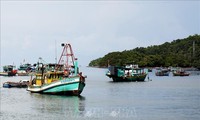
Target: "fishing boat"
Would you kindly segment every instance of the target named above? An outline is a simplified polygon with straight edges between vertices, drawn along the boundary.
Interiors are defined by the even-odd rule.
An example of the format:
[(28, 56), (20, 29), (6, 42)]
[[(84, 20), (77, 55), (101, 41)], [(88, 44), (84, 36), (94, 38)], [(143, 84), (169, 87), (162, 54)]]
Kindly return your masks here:
[(28, 76), (32, 69), (31, 66), (32, 68), (31, 64), (27, 63), (23, 64), (21, 64), (18, 69), (17, 71), (17, 75), (20, 76)]
[[(83, 76), (81, 71), (80, 73), (79, 71), (77, 58), (75, 58), (70, 44), (62, 44), (63, 48), (64, 47), (60, 58), (57, 66), (54, 71), (49, 71), (45, 72), (44, 73), (43, 68), (41, 72), (36, 73), (34, 77), (31, 78), (30, 83), (28, 86), (27, 90), (33, 93), (55, 94), (74, 95), (80, 95), (83, 90), (85, 86), (85, 80), (86, 76)], [(65, 58), (66, 60), (63, 59)]]
[(155, 74), (157, 76), (169, 76), (169, 70), (167, 69), (159, 69), (161, 70), (157, 70)]
[(26, 88), (28, 86), (29, 82), (29, 80), (21, 80), (18, 82), (14, 82), (8, 81), (3, 83), (3, 87), (6, 88), (16, 87), (19, 88)]
[(152, 68), (148, 68), (148, 72), (152, 72), (153, 71)]
[(7, 66), (3, 66), (3, 72), (0, 72), (0, 76), (15, 76), (17, 72), (17, 70), (16, 70), (14, 65), (5, 65)]
[(124, 67), (110, 66), (108, 69), (108, 73), (107, 71), (106, 76), (108, 76), (108, 77), (113, 79), (114, 82), (132, 81), (136, 81), (140, 82), (145, 81), (146, 75), (147, 77), (147, 72), (145, 72), (145, 70), (134, 65), (128, 65)]
[(191, 75), (184, 70), (180, 68), (180, 69), (177, 70), (173, 72), (173, 75), (176, 76), (187, 76)]

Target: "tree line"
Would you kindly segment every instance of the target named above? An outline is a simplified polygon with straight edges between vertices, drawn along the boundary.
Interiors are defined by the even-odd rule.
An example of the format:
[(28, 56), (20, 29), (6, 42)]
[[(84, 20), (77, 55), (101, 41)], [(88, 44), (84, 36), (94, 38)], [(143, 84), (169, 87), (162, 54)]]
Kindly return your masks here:
[(109, 65), (122, 66), (129, 63), (136, 64), (137, 64), (141, 67), (161, 67), (159, 66), (166, 67), (172, 66), (177, 67), (193, 67), (200, 68), (200, 35), (196, 34), (195, 35), (191, 35), (186, 38), (174, 40), (171, 42), (165, 42), (164, 44), (158, 45), (154, 45), (146, 47), (139, 47), (129, 50), (111, 52), (107, 54), (103, 57), (101, 57), (91, 61), (88, 66), (99, 67), (107, 67), (109, 63)]

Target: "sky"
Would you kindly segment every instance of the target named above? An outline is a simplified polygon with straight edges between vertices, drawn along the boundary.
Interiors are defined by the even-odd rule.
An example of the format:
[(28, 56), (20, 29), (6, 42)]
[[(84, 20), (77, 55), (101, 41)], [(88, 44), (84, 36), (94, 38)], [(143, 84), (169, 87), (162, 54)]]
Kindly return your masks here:
[(56, 62), (55, 58), (59, 59), (62, 50), (61, 43), (70, 43), (76, 58), (77, 57), (81, 66), (87, 66), (91, 60), (93, 60), (102, 57), (108, 53), (116, 51), (121, 51), (133, 49), (137, 47), (145, 47), (153, 45), (158, 45), (178, 39), (187, 38), (189, 35), (200, 34), (200, 1), (196, 0), (185, 0), (169, 1), (163, 0), (159, 1), (143, 0), (145, 1), (133, 0), (134, 1), (128, 0), (124, 1), (116, 0), (94, 0), (85, 1), (81, 0), (71, 1), (37, 0), (35, 1), (31, 0), (27, 1), (9, 0), (1, 0), (0, 3), (1, 19), (0, 24), (1, 28), (0, 32), (1, 42), (0, 40), (1, 54), (0, 53), (1, 61), (1, 66), (12, 64), (18, 66), (25, 61), (32, 64), (37, 62), (40, 56), (48, 63), (54, 63)]

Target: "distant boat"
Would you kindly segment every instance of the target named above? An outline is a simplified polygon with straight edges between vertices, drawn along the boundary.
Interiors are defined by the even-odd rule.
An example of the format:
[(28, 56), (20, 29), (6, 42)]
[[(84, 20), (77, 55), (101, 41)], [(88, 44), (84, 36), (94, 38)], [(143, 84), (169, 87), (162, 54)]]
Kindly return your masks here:
[(136, 81), (140, 82), (145, 81), (145, 79), (147, 75), (147, 73), (143, 70), (145, 69), (138, 68), (138, 66), (135, 67), (134, 65), (128, 65), (130, 66), (120, 67), (115, 66), (111, 66), (107, 69), (109, 69), (107, 73), (106, 72), (106, 76), (109, 76), (107, 77), (112, 78), (114, 82), (123, 81)]
[(13, 65), (5, 65), (7, 66), (3, 66), (3, 72), (0, 72), (0, 76), (15, 76), (17, 72), (17, 70), (15, 70), (15, 66)]
[(18, 82), (9, 82), (11, 81), (5, 82), (3, 83), (3, 87), (6, 88), (16, 87), (19, 88), (26, 88), (29, 83), (29, 81), (27, 80), (21, 80)]
[(157, 70), (155, 74), (157, 76), (169, 76), (169, 70), (167, 69), (159, 69), (161, 70)]
[[(63, 47), (64, 45), (63, 51), (59, 60), (58, 65), (55, 69), (55, 71), (49, 71), (45, 72), (43, 71), (40, 73), (36, 73), (34, 78), (32, 79), (31, 80), (29, 85), (28, 86), (27, 90), (34, 93), (54, 94), (74, 95), (80, 95), (83, 90), (85, 86), (85, 76), (82, 76), (82, 72), (79, 72), (77, 59), (74, 57), (71, 46), (70, 44), (62, 44)], [(65, 61), (64, 65), (62, 65), (60, 64), (64, 61)], [(66, 61), (62, 58), (67, 58), (67, 60)], [(69, 57), (71, 58), (71, 63), (69, 58)]]
[(148, 72), (152, 72), (153, 71), (152, 68), (148, 68)]
[(184, 70), (180, 68), (180, 69), (177, 70), (173, 72), (173, 75), (176, 76), (187, 76), (191, 75)]
[(21, 64), (18, 69), (17, 71), (17, 75), (20, 76), (28, 76), (31, 71), (32, 68), (30, 67), (32, 67), (31, 64), (25, 63), (27, 64)]

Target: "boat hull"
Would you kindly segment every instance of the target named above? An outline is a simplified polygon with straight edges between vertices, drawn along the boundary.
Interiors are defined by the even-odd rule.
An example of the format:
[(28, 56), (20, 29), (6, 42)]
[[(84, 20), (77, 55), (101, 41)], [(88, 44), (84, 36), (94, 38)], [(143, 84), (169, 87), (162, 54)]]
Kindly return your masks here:
[(28, 82), (5, 82), (4, 84), (3, 82), (3, 87), (6, 88), (16, 87), (19, 88), (27, 88)]
[(27, 90), (34, 93), (38, 93), (51, 94), (64, 94), (69, 95), (67, 94), (72, 95), (80, 95), (83, 90), (85, 86), (85, 83), (79, 80), (79, 77), (75, 77), (77, 78), (67, 78), (62, 80), (58, 80), (49, 84), (45, 84), (41, 86), (33, 86), (35, 85), (28, 86)]
[(157, 71), (156, 76), (169, 76), (169, 73), (162, 73), (158, 72)]
[(0, 76), (15, 76), (16, 74), (17, 73), (9, 72), (0, 72)]
[(147, 74), (137, 76), (125, 77), (120, 77), (113, 75), (109, 75), (107, 74), (108, 77), (112, 78), (114, 82), (137, 82), (135, 81), (140, 82), (144, 82), (147, 75)]
[(173, 73), (174, 76), (189, 76), (189, 73), (180, 74), (178, 73)]
[(17, 76), (29, 76), (29, 73), (17, 73)]
[(6, 88), (11, 88), (11, 85), (10, 84), (6, 82), (7, 83), (3, 83), (3, 87)]

